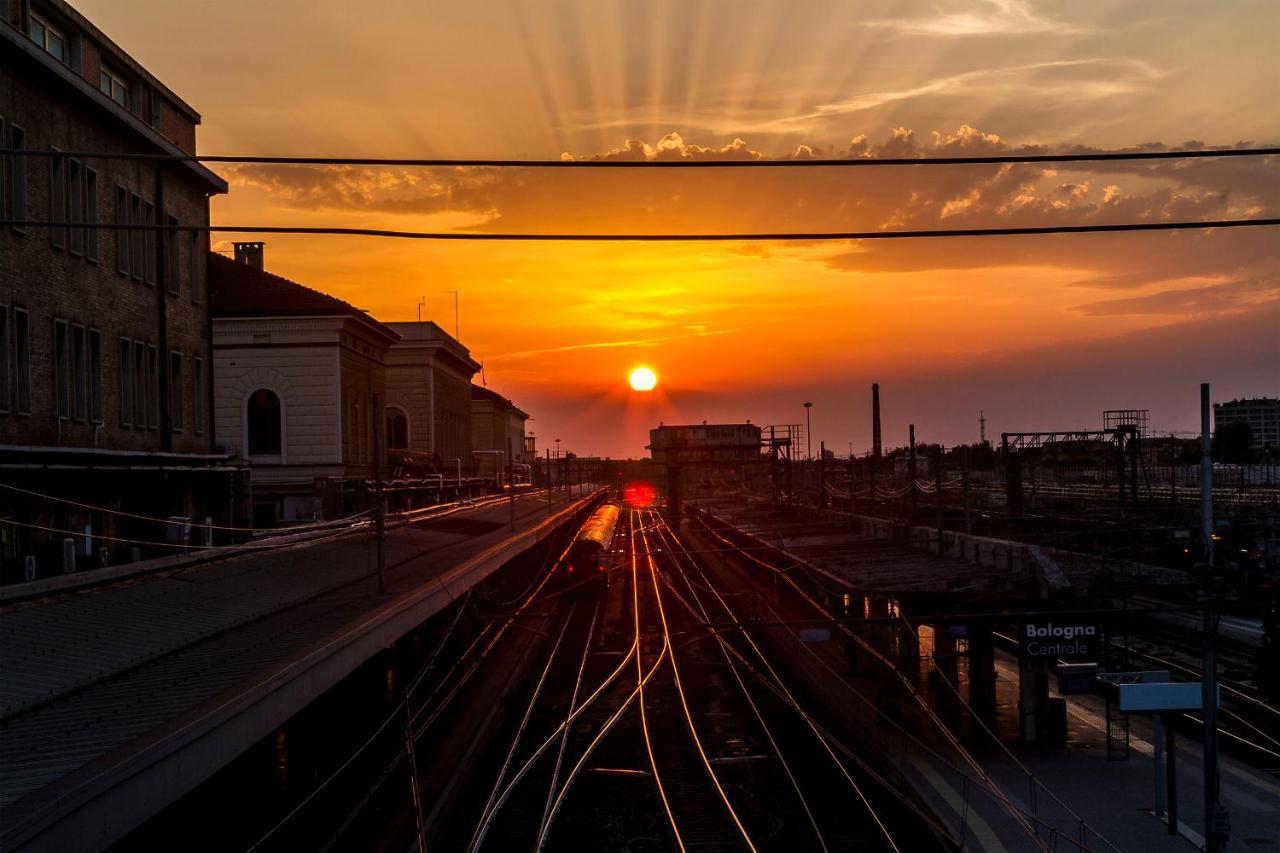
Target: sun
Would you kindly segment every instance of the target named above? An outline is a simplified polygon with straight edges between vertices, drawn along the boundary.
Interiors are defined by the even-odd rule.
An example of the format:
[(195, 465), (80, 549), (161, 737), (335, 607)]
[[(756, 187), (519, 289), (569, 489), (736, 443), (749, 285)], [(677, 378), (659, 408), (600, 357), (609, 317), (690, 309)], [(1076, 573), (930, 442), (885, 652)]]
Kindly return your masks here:
[(637, 367), (629, 374), (629, 383), (631, 388), (636, 391), (645, 392), (653, 390), (657, 383), (657, 375), (653, 370), (647, 367)]

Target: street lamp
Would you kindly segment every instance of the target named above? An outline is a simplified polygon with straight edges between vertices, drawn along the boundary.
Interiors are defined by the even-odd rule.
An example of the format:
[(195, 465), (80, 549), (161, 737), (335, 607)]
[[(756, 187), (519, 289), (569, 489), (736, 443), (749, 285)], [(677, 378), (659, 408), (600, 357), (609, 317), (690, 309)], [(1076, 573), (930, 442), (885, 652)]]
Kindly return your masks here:
[(806, 408), (806, 446), (807, 458), (812, 458), (812, 439), (810, 411), (814, 403), (810, 402), (804, 402), (803, 406)]

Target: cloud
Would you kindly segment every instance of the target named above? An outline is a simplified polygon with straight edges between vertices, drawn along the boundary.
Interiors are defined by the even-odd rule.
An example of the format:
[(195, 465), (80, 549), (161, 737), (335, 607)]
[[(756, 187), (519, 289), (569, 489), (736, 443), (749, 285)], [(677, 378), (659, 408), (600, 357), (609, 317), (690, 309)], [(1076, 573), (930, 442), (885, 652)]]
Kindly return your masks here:
[(983, 0), (980, 7), (965, 11), (939, 11), (933, 17), (913, 17), (871, 20), (863, 23), (867, 27), (890, 29), (905, 35), (954, 37), (992, 35), (1073, 34), (1088, 32), (1085, 28), (1038, 15), (1026, 0)]
[(672, 131), (661, 138), (652, 146), (640, 140), (627, 139), (623, 145), (600, 154), (590, 155), (584, 158), (577, 158), (567, 152), (561, 154), (561, 160), (585, 159), (595, 161), (681, 161), (754, 160), (767, 159), (763, 153), (750, 149), (745, 141), (735, 137), (731, 142), (719, 147), (709, 147), (686, 143), (680, 133)]
[[(449, 213), (468, 218), (452, 226), (479, 231), (666, 232), (670, 233), (920, 229), (1092, 224), (1280, 216), (1280, 156), (1199, 160), (780, 170), (598, 170), (458, 168), (414, 169), (246, 165), (230, 170), (233, 184), (264, 190), (281, 206), (305, 211), (402, 216)], [(843, 272), (888, 273), (1008, 267), (1051, 268), (1075, 272), (1068, 281), (1080, 288), (1129, 289), (1176, 281), (1258, 278), (1280, 267), (1273, 230), (1260, 228), (1228, 232), (1026, 237), (792, 245), (784, 242), (714, 249), (753, 255), (768, 263), (806, 262)], [(1013, 143), (987, 130), (965, 124), (942, 133), (898, 127), (877, 141), (859, 133), (842, 145), (806, 144), (778, 156), (857, 158), (998, 154), (1093, 153), (1098, 149)], [(565, 155), (588, 160), (684, 160), (763, 159), (766, 155), (743, 138), (699, 144), (671, 131), (653, 143), (633, 138), (602, 152)], [(1171, 150), (1166, 143), (1148, 142), (1130, 150)], [(1195, 139), (1180, 147), (1198, 149), (1206, 144)]]
[(1080, 58), (974, 70), (936, 78), (908, 88), (869, 92), (818, 105), (808, 112), (758, 124), (753, 129), (763, 131), (777, 131), (788, 126), (809, 127), (816, 121), (853, 114), (900, 102), (927, 97), (954, 96), (972, 97), (977, 94), (1000, 94), (1010, 96), (1022, 93), (1041, 99), (1069, 98), (1077, 101), (1112, 97), (1136, 92), (1163, 76), (1162, 72), (1147, 63), (1134, 59)]
[(1192, 288), (1168, 290), (1136, 297), (1107, 300), (1077, 306), (1072, 309), (1089, 316), (1144, 315), (1183, 315), (1225, 312), (1256, 305), (1280, 298), (1280, 281), (1275, 278), (1241, 280)]

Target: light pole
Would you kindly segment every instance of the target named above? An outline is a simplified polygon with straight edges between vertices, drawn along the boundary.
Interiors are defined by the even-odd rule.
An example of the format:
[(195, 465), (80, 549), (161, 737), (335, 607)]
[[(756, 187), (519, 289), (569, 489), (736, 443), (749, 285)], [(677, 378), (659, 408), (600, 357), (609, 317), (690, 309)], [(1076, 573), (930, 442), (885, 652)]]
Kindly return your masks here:
[[(563, 467), (560, 461), (561, 458), (560, 453), (560, 447), (561, 439), (555, 438), (556, 449), (555, 454), (556, 464), (560, 469), (560, 475), (559, 479), (563, 480), (563, 476), (564, 472)], [(559, 485), (563, 485), (563, 481), (562, 483)]]

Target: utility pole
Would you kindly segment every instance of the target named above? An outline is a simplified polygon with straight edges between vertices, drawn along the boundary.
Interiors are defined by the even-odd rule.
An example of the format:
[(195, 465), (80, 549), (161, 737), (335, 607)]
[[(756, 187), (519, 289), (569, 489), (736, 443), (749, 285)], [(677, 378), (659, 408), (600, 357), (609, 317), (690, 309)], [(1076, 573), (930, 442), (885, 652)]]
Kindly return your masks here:
[(852, 449), (852, 445), (850, 442), (850, 449), (848, 469), (849, 509), (849, 521), (851, 529), (855, 526), (856, 512), (856, 492), (855, 469), (855, 459)]
[(1201, 594), (1203, 609), (1202, 711), (1204, 736), (1203, 755), (1205, 818), (1205, 853), (1222, 853), (1230, 836), (1229, 816), (1219, 797), (1217, 710), (1218, 690), (1216, 668), (1216, 636), (1218, 628), (1218, 614), (1212, 609), (1210, 598), (1214, 575), (1213, 510), (1213, 470), (1211, 453), (1210, 388), (1209, 383), (1201, 383), (1201, 475), (1200, 490), (1203, 555)]
[(515, 531), (516, 521), (515, 490), (514, 473), (515, 469), (512, 454), (513, 445), (511, 436), (507, 436), (507, 484), (509, 495), (509, 513), (511, 530)]
[(943, 449), (941, 444), (935, 456), (935, 492), (937, 515), (937, 541), (939, 557), (943, 554), (944, 539), (943, 535), (944, 519), (943, 490), (942, 479)]
[(382, 468), (383, 464), (380, 436), (385, 428), (381, 421), (379, 409), (379, 399), (377, 394), (372, 394), (372, 414), (374, 422), (373, 436), (374, 440), (375, 519), (376, 541), (376, 553), (378, 588), (379, 593), (385, 592), (385, 582), (384, 578), (385, 560), (384, 546), (385, 536), (385, 515)]
[(545, 448), (546, 460), (546, 474), (547, 508), (549, 515), (552, 510), (552, 471), (551, 452), (550, 447)]
[(980, 443), (985, 444), (986, 442), (986, 419), (984, 410), (980, 410), (979, 424), (980, 426)]
[(909, 424), (909, 466), (908, 473), (909, 479), (908, 502), (908, 515), (907, 522), (909, 526), (914, 524), (917, 498), (916, 489), (916, 480), (917, 472), (915, 428), (914, 424)]
[(880, 407), (879, 390), (878, 382), (872, 384), (872, 451), (869, 484), (870, 492), (869, 496), (870, 502), (874, 508), (877, 497), (877, 474), (882, 452)]
[(963, 446), (961, 453), (962, 494), (964, 515), (965, 533), (972, 534), (970, 507), (969, 482), (969, 450), (968, 446)]
[(820, 442), (820, 448), (818, 482), (817, 507), (819, 511), (825, 506), (826, 502), (825, 479), (825, 442)]

